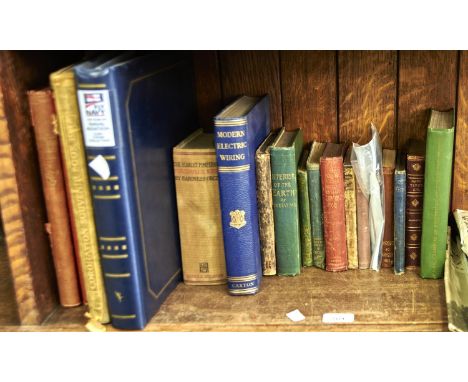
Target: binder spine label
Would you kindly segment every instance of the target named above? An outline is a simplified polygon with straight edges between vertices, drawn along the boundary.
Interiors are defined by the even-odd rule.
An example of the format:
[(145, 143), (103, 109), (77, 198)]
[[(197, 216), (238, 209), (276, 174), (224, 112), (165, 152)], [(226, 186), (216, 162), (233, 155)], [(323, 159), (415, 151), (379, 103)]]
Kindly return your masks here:
[(109, 94), (109, 90), (78, 90), (78, 99), (84, 136), (85, 143), (86, 147), (115, 147), (115, 141), (110, 102)]

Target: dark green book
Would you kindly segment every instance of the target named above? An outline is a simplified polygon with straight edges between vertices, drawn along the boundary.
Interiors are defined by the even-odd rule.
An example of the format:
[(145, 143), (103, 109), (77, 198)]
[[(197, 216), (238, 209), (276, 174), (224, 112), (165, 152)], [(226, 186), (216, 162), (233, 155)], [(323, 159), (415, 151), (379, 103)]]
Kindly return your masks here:
[(327, 143), (313, 142), (306, 165), (308, 177), (309, 201), (311, 220), (312, 242), (312, 249), (313, 265), (318, 268), (325, 269), (325, 252), (323, 230), (323, 218), (321, 185), (320, 170), (319, 166), (321, 157)]
[(306, 147), (303, 151), (301, 158), (299, 162), (297, 175), (298, 181), (299, 204), (300, 220), (301, 247), (302, 265), (308, 267), (313, 265), (311, 233), (311, 224), (310, 209), (307, 174), (306, 164), (310, 151), (310, 147)]
[(449, 210), (451, 183), (454, 136), (454, 109), (443, 112), (431, 110), (427, 132), (423, 206), (421, 250), (421, 277), (437, 279), (443, 277), (446, 245), (446, 238)]
[(300, 273), (301, 263), (301, 252), (299, 222), (298, 193), (297, 180), (297, 168), (303, 145), (303, 136), (301, 130), (287, 131), (283, 128), (273, 143), (270, 149), (272, 180), (273, 210), (274, 214), (276, 258), (277, 258), (277, 275), (284, 275), (293, 276)]

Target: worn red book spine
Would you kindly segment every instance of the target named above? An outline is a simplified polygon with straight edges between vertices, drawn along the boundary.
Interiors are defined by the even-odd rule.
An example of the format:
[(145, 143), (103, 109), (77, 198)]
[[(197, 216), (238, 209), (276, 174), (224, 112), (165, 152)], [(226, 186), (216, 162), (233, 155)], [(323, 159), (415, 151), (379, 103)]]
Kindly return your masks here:
[(347, 270), (348, 263), (347, 258), (346, 236), (345, 213), (345, 199), (344, 174), (343, 157), (334, 157), (324, 158), (322, 157), (320, 161), (320, 169), (322, 189), (323, 218), (324, 220), (324, 233), (326, 260), (326, 271), (342, 271)]
[(51, 91), (47, 90), (32, 91), (28, 92), (32, 123), (34, 128), (40, 168), (48, 218), (47, 228), (50, 238), (61, 304), (66, 307), (76, 306), (81, 304), (77, 273), (72, 240), (61, 159), (59, 140), (54, 121), (54, 106)]

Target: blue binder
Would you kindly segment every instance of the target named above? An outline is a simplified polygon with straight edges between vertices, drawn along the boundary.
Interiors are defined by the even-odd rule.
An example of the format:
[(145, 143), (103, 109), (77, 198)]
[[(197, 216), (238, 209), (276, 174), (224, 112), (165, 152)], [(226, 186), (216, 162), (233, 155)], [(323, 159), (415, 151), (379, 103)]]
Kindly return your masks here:
[(142, 329), (181, 279), (181, 267), (176, 203), (172, 159), (172, 148), (197, 127), (192, 65), (190, 56), (184, 53), (171, 52), (147, 54), (126, 54), (104, 62), (88, 61), (75, 67), (81, 122), (86, 151), (100, 253), (107, 297), (113, 326), (124, 329)]

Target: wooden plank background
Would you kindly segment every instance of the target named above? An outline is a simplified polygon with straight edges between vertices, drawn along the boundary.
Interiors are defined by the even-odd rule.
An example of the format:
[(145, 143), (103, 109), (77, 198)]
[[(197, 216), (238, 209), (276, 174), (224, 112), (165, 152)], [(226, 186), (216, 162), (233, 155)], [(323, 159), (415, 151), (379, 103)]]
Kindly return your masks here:
[(271, 108), (271, 128), (276, 129), (283, 126), (290, 130), (297, 128), (303, 129), (305, 141), (313, 140), (339, 142), (351, 141), (364, 143), (370, 138), (369, 129), (371, 121), (378, 128), (384, 148), (403, 148), (409, 138), (425, 139), (427, 111), (430, 107), (442, 110), (457, 108), (457, 127), (452, 199), (452, 208), (468, 209), (468, 157), (465, 144), (468, 140), (468, 57), (466, 52), (447, 51), (239, 51), (196, 52), (194, 56), (200, 124), (209, 131), (213, 115), (240, 94), (257, 95), (270, 94)]

